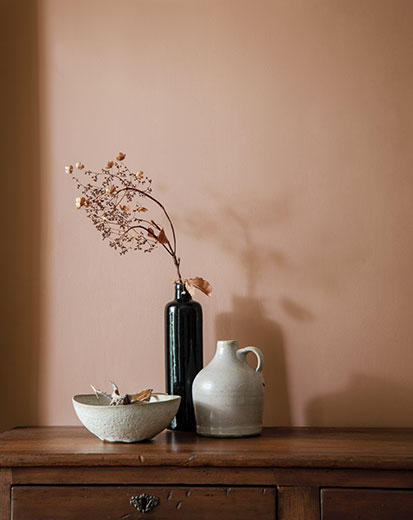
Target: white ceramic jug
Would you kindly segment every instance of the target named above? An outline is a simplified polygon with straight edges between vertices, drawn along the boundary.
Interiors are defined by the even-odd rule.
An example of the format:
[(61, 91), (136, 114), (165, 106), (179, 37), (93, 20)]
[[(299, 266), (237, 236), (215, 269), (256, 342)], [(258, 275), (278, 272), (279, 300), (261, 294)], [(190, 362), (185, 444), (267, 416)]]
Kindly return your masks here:
[[(262, 420), (264, 400), (264, 380), (262, 372), (264, 359), (262, 352), (257, 348), (250, 346), (240, 349), (237, 341), (231, 340), (217, 341), (216, 354), (210, 363), (198, 373), (193, 384), (193, 396), (198, 434), (206, 436), (229, 437), (240, 437), (260, 434), (262, 430)], [(252, 352), (258, 357), (258, 365), (255, 371), (246, 363), (246, 356), (248, 352)]]

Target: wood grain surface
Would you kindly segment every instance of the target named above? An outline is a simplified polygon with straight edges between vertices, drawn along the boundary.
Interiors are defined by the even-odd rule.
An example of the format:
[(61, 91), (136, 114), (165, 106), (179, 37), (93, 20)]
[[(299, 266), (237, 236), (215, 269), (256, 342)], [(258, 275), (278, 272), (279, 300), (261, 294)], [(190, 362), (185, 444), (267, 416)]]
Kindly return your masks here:
[(215, 518), (225, 520), (253, 518), (288, 520), (347, 520), (351, 518), (363, 520), (413, 520), (413, 429), (356, 429), (268, 428), (258, 437), (235, 439), (203, 438), (191, 433), (165, 431), (150, 441), (133, 444), (116, 444), (102, 442), (82, 427), (47, 427), (43, 428), (18, 428), (0, 435), (0, 520), (26, 520), (82, 520), (87, 518), (135, 520), (147, 514), (134, 510), (129, 502), (131, 497), (144, 492), (161, 497), (161, 505), (149, 514), (154, 520)]
[(261, 436), (237, 439), (204, 438), (191, 433), (166, 431), (149, 441), (134, 444), (104, 443), (81, 427), (41, 427), (35, 428), (19, 428), (0, 434), (0, 466), (22, 467), (27, 466), (137, 466), (221, 467), (300, 468), (339, 468), (401, 470), (413, 470), (413, 429), (345, 429), (323, 428), (266, 428)]
[[(93, 519), (104, 520), (136, 520), (149, 517), (154, 520), (194, 519), (199, 520), (249, 520), (254, 517), (263, 520), (274, 520), (276, 513), (275, 489), (265, 488), (199, 487), (158, 487), (102, 486), (90, 487), (18, 486), (13, 488), (12, 500), (13, 520), (89, 520)], [(130, 504), (130, 499), (144, 493), (158, 497), (159, 503), (151, 512), (140, 512)]]
[(321, 502), (322, 520), (346, 520), (350, 519), (365, 520), (413, 520), (413, 491), (361, 489), (323, 489), (321, 492)]
[(320, 515), (319, 492), (318, 488), (308, 487), (278, 487), (278, 520), (320, 520)]
[(10, 502), (12, 474), (11, 469), (7, 468), (0, 468), (0, 520), (7, 520), (10, 518), (11, 510), (11, 504)]

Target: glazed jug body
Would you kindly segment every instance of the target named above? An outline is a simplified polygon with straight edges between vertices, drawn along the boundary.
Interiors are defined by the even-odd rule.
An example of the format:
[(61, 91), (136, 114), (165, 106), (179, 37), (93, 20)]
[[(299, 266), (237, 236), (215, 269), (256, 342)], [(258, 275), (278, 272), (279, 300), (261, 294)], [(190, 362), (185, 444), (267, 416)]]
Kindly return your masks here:
[[(193, 395), (196, 418), (196, 430), (198, 434), (206, 436), (229, 437), (237, 437), (257, 435), (262, 432), (262, 420), (264, 400), (263, 355), (261, 351), (254, 347), (247, 347), (240, 349), (237, 341), (233, 340), (217, 341), (217, 349), (213, 359), (195, 378), (193, 386)], [(258, 357), (258, 365), (256, 370), (252, 369), (246, 362), (246, 356), (250, 351)]]

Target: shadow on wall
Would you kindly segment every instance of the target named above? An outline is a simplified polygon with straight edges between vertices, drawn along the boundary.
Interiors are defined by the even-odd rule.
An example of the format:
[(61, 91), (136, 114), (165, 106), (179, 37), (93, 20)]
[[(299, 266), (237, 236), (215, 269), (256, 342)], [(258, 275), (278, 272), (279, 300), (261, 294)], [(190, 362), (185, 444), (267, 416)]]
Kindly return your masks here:
[[(205, 241), (213, 242), (223, 251), (232, 256), (236, 262), (241, 264), (246, 276), (246, 297), (233, 295), (231, 311), (217, 315), (215, 325), (217, 339), (237, 339), (241, 346), (253, 345), (261, 349), (265, 357), (264, 374), (266, 387), (264, 417), (264, 424), (268, 426), (290, 426), (291, 418), (286, 369), (284, 339), (281, 326), (266, 314), (264, 307), (256, 292), (257, 285), (264, 274), (273, 281), (283, 272), (287, 271), (291, 268), (289, 260), (283, 252), (272, 247), (270, 243), (257, 242), (255, 230), (264, 224), (271, 227), (274, 221), (280, 223), (289, 216), (288, 205), (273, 200), (256, 204), (256, 210), (253, 216), (238, 212), (223, 200), (221, 194), (214, 192), (209, 193), (218, 205), (216, 211), (210, 212), (191, 211), (191, 219), (182, 219), (178, 224), (185, 232)], [(279, 303), (282, 310), (298, 322), (313, 320), (313, 314), (298, 303), (289, 298), (281, 297)]]
[(247, 346), (256, 346), (262, 350), (264, 357), (265, 396), (264, 424), (286, 426), (291, 425), (290, 411), (284, 353), (284, 346), (282, 330), (278, 324), (266, 317), (261, 302), (256, 298), (233, 296), (232, 307), (230, 312), (217, 315), (216, 320), (216, 339), (237, 339), (242, 347)]
[(0, 88), (3, 105), (0, 143), (3, 170), (2, 179), (2, 239), (3, 247), (0, 262), (2, 277), (2, 296), (0, 306), (1, 325), (0, 374), (0, 393), (2, 397), (0, 408), (0, 431), (16, 425), (37, 424), (39, 338), (40, 318), (39, 302), (40, 206), (39, 202), (40, 190), (38, 125), (37, 49), (37, 22), (36, 3), (31, 0), (3, 0), (2, 5), (3, 24), (0, 36), (0, 52), (3, 77)]
[[(312, 399), (306, 407), (306, 423), (315, 426), (349, 427), (353, 426), (362, 427), (386, 427), (390, 424), (395, 427), (407, 427), (411, 425), (411, 417), (409, 411), (413, 410), (413, 386), (404, 385), (378, 377), (360, 374), (354, 374), (349, 381), (347, 386), (335, 392)], [(385, 409), (385, 416), (382, 415)]]

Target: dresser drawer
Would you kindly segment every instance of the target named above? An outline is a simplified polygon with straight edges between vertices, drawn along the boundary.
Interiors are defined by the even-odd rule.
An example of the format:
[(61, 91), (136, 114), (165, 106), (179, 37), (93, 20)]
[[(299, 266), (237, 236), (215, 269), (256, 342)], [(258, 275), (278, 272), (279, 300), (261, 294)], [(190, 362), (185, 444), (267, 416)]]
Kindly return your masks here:
[(413, 490), (367, 489), (337, 489), (331, 488), (321, 490), (321, 516), (322, 520), (347, 520), (351, 519), (364, 520), (413, 520)]
[[(12, 486), (12, 520), (113, 520), (136, 520), (141, 518), (157, 520), (189, 519), (238, 520), (249, 520), (255, 517), (263, 520), (276, 518), (275, 488), (247, 487), (190, 487), (100, 486)], [(139, 512), (137, 508), (130, 503), (132, 497), (146, 495), (159, 498), (159, 503), (149, 512)], [(144, 496), (139, 500), (141, 508), (148, 504), (150, 499)], [(152, 503), (157, 503), (155, 498)], [(135, 504), (139, 499), (135, 498)]]

